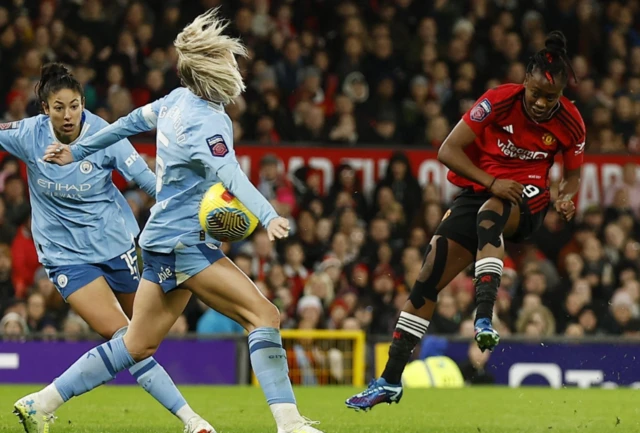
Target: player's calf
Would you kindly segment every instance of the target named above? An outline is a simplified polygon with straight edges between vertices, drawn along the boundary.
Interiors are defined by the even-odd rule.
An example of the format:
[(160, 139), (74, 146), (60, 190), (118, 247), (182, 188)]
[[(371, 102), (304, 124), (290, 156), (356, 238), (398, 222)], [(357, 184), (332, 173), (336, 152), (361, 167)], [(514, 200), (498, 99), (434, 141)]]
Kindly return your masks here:
[(510, 213), (510, 203), (494, 198), (486, 203), (477, 214), (478, 250), (475, 271), (476, 302), (477, 306), (476, 321), (484, 318), (492, 320), (493, 310), (502, 273), (504, 250), (502, 239), (503, 233), (508, 221)]
[[(423, 268), (410, 293), (409, 299), (400, 315), (393, 334), (393, 339), (389, 351), (389, 359), (382, 376), (388, 384), (399, 385), (403, 371), (410, 358), (415, 347), (420, 341), (426, 332), (430, 323), (430, 319), (437, 300), (438, 293), (437, 286), (441, 279), (445, 268), (448, 251), (448, 242), (446, 238), (441, 237), (436, 240), (436, 249), (432, 252), (431, 243), (428, 248)], [(433, 254), (433, 259), (429, 256)]]

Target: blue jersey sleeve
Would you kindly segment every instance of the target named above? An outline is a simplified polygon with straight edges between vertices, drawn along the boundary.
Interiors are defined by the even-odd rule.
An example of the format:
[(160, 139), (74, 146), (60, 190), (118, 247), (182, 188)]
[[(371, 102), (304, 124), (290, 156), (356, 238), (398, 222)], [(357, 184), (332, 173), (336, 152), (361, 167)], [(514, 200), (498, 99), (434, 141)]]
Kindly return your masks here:
[(0, 123), (0, 150), (3, 150), (13, 155), (22, 160), (26, 160), (28, 156), (26, 144), (29, 142), (28, 137), (31, 133), (27, 124), (27, 120), (4, 123)]
[(139, 133), (150, 131), (156, 127), (159, 110), (163, 99), (161, 99), (135, 110), (128, 115), (119, 119), (115, 122), (104, 128), (95, 134), (82, 140), (74, 145), (70, 146), (71, 152), (75, 161), (79, 161), (96, 152), (112, 145), (119, 141)]
[[(229, 191), (241, 201), (260, 221), (265, 228), (270, 221), (278, 216), (274, 208), (254, 186), (242, 170), (236, 158), (233, 148), (231, 122), (227, 117), (224, 123), (212, 123), (221, 128), (209, 135), (202, 130), (196, 136), (191, 144), (194, 159), (200, 161), (204, 166), (213, 171)], [(211, 123), (203, 122), (203, 130), (211, 128)]]
[(134, 181), (148, 194), (152, 197), (155, 197), (156, 187), (156, 176), (149, 168), (144, 160), (138, 153), (129, 141), (125, 139), (118, 142), (113, 146), (106, 150), (107, 163), (111, 167), (115, 169), (124, 176), (127, 181)]

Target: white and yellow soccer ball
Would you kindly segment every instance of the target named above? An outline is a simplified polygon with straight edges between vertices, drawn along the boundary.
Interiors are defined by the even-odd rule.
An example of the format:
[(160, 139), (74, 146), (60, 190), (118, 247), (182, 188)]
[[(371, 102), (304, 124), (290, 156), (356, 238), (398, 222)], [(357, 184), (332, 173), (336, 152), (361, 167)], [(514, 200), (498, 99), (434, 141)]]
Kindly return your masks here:
[(232, 194), (227, 189), (221, 182), (211, 186), (202, 199), (199, 211), (199, 220), (202, 227), (210, 236), (219, 241), (224, 242), (234, 242), (242, 240), (246, 238), (254, 231), (257, 226), (259, 221), (257, 217), (250, 211)]

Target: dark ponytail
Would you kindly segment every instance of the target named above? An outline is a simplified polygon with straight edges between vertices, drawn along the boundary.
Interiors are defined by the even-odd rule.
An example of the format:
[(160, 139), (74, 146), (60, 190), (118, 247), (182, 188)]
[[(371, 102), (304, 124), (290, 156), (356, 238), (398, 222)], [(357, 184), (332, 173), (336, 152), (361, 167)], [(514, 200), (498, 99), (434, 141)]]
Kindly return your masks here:
[(567, 53), (567, 42), (563, 33), (559, 31), (553, 31), (547, 35), (545, 42), (545, 48), (537, 52), (530, 60), (527, 66), (527, 73), (532, 73), (536, 68), (553, 84), (555, 76), (560, 76), (566, 84), (570, 76), (577, 82), (576, 76)]
[(41, 111), (43, 111), (43, 104), (47, 104), (50, 95), (64, 89), (70, 89), (80, 94), (84, 103), (84, 93), (82, 85), (79, 82), (63, 64), (59, 63), (50, 63), (43, 66), (41, 70), (41, 77), (35, 88), (35, 91)]

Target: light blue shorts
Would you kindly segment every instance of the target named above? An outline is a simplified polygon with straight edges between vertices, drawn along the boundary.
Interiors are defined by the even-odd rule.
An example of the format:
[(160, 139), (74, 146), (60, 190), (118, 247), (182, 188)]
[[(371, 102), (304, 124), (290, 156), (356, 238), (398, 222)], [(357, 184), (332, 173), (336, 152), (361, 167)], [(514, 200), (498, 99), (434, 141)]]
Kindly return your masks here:
[(159, 253), (146, 250), (142, 250), (143, 266), (143, 272), (142, 277), (149, 281), (160, 285), (165, 293), (174, 289), (188, 279), (194, 276), (212, 264), (224, 257), (224, 254), (218, 247), (211, 243), (202, 243), (193, 246), (177, 249), (170, 253)]

